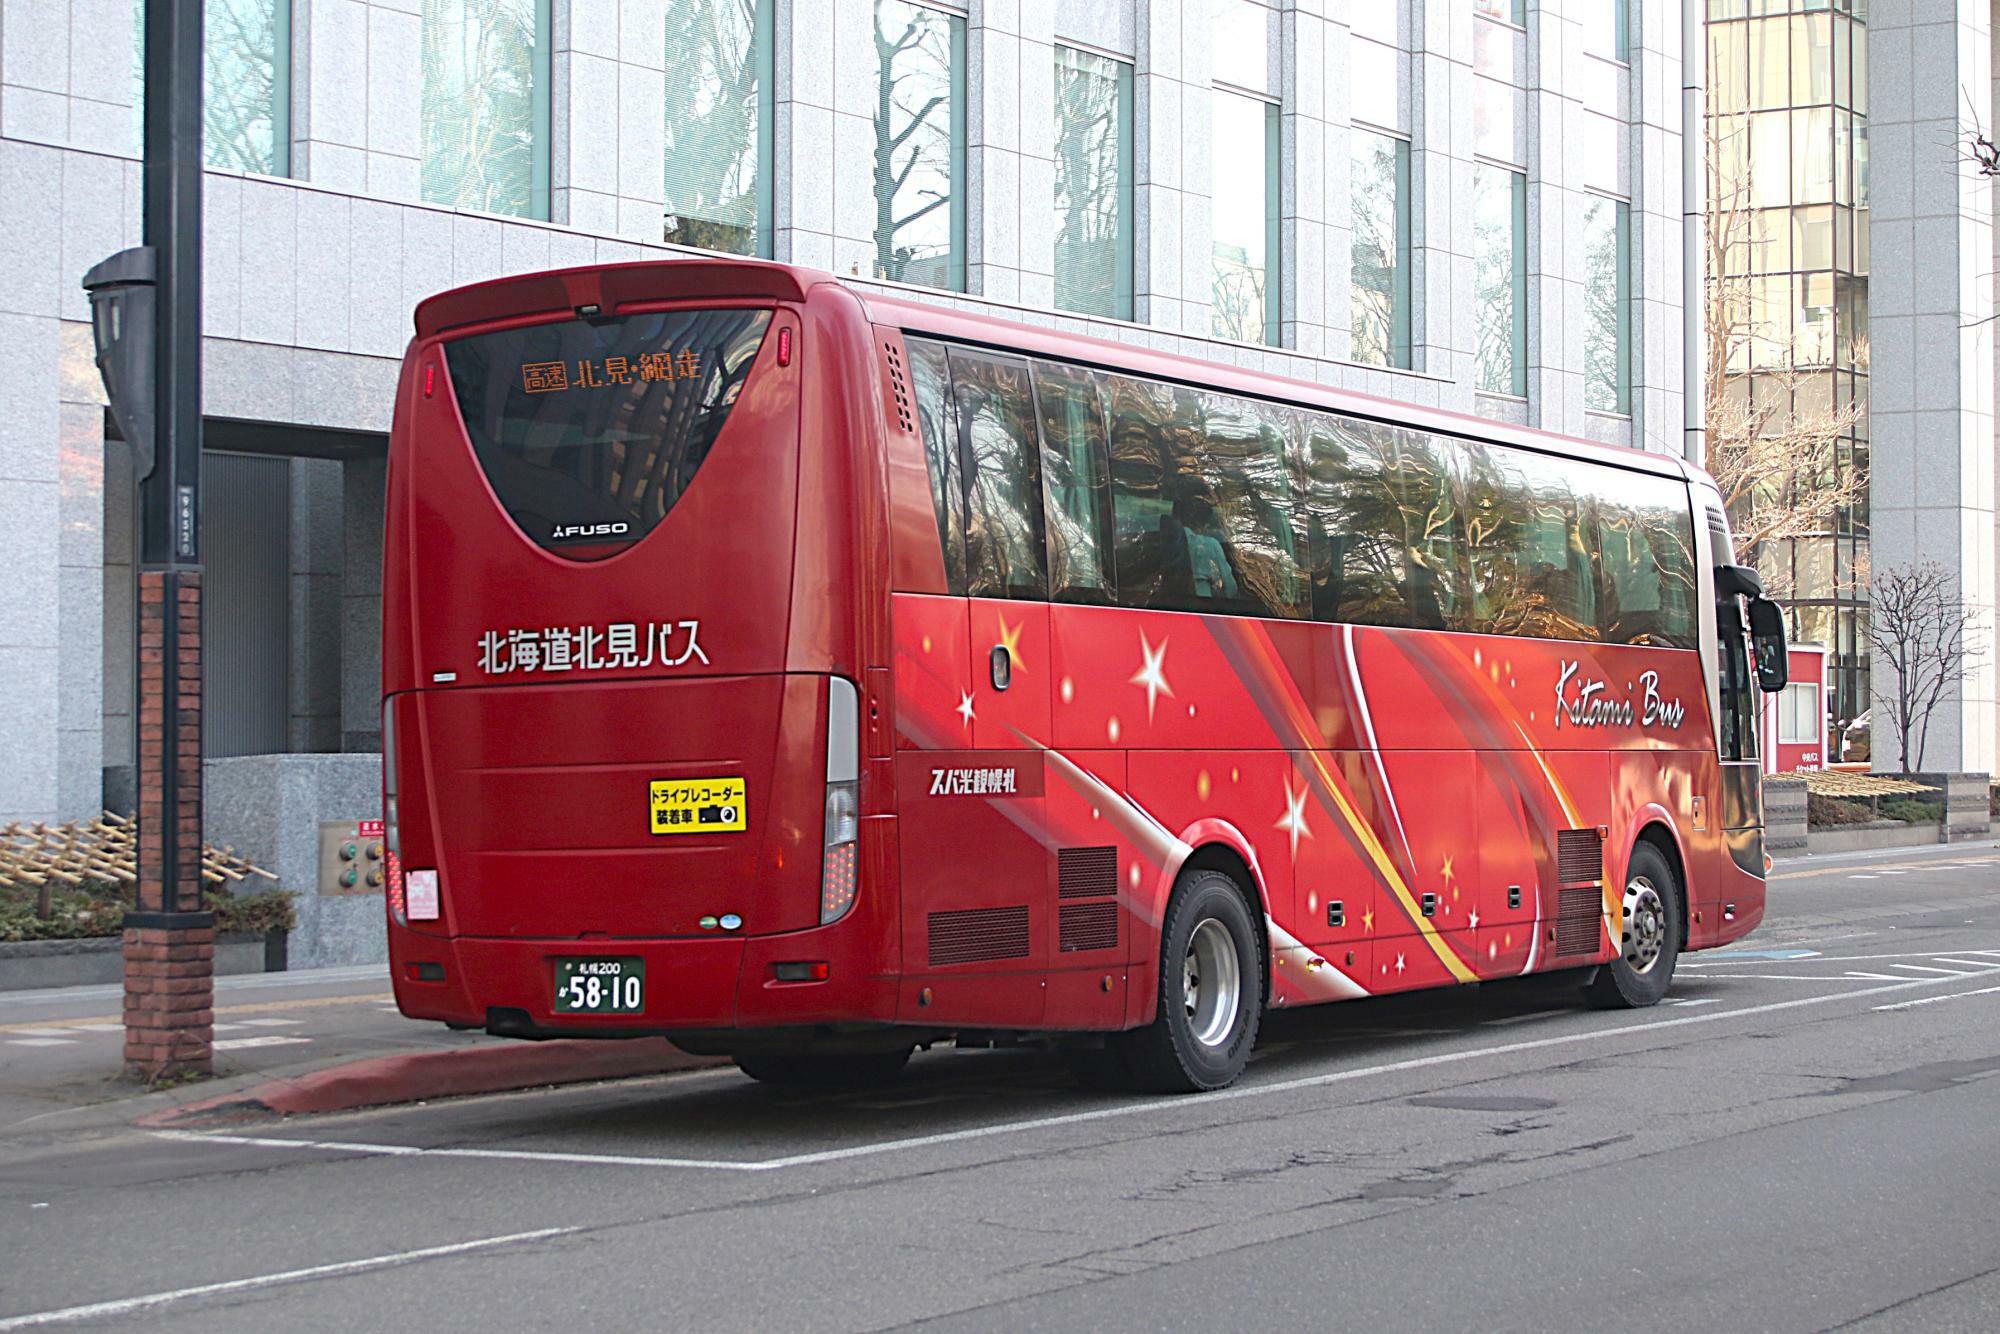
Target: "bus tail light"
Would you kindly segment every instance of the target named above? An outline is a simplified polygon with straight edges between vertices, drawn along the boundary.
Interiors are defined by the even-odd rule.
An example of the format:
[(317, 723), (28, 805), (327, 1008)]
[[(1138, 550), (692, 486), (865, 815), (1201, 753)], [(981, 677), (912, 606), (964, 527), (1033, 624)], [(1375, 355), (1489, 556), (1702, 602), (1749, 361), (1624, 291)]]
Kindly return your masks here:
[(825, 802), (820, 916), (822, 925), (834, 923), (851, 910), (858, 888), (858, 780), (859, 724), (858, 695), (854, 683), (838, 676), (829, 678), (827, 736), (827, 781)]

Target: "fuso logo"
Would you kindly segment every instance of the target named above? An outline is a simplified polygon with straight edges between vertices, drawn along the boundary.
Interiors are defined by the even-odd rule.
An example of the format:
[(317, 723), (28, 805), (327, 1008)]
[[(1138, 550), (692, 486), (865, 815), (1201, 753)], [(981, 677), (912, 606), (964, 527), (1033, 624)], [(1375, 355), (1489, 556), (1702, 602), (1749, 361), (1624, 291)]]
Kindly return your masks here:
[(930, 795), (1012, 795), (1017, 793), (1017, 771), (1012, 768), (933, 768)]
[(551, 534), (552, 540), (570, 540), (582, 538), (599, 538), (624, 536), (630, 532), (630, 524), (626, 522), (581, 525), (555, 525)]

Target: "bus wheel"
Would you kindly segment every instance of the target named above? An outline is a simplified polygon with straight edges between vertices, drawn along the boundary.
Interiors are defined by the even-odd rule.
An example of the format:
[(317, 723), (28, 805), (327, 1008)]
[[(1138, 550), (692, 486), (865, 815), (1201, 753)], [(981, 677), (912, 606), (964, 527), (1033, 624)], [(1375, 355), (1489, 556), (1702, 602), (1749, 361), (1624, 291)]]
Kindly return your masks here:
[(881, 1052), (845, 1053), (809, 1052), (737, 1052), (732, 1059), (742, 1072), (758, 1082), (784, 1086), (852, 1089), (878, 1087), (897, 1081), (912, 1054), (910, 1048)]
[(1153, 1092), (1191, 1092), (1217, 1089), (1232, 1083), (1243, 1071), (1253, 1047), (1261, 1015), (1262, 977), (1254, 920), (1243, 892), (1231, 877), (1216, 870), (1199, 870), (1183, 877), (1172, 895), (1163, 929), (1156, 1018), (1148, 1026), (1115, 1036), (1114, 1047), (1134, 1087)]
[(1684, 908), (1681, 888), (1667, 857), (1649, 842), (1636, 845), (1629, 866), (1623, 904), (1623, 928), (1619, 957), (1599, 968), (1584, 990), (1587, 1001), (1596, 1008), (1638, 1008), (1657, 1004), (1668, 992), (1677, 960)]

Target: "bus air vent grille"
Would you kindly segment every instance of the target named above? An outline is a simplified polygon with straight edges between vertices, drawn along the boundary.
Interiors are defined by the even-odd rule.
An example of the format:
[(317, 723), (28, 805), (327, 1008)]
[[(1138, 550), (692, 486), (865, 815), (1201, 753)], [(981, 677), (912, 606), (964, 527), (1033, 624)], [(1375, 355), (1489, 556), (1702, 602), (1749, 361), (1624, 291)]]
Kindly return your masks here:
[(930, 966), (936, 966), (1027, 957), (1029, 953), (1029, 915), (1027, 905), (934, 912), (928, 917), (928, 957)]
[(1559, 895), (1554, 954), (1560, 956), (1595, 952), (1599, 942), (1599, 928), (1601, 917), (1601, 895), (1596, 889), (1562, 889)]
[(905, 433), (914, 432), (914, 423), (906, 377), (898, 349), (893, 342), (884, 342), (884, 348), (900, 426)]
[(1118, 856), (1116, 846), (1059, 848), (1059, 898), (1064, 900), (1107, 897), (1117, 894)]
[(1061, 953), (1115, 948), (1118, 943), (1118, 906), (1115, 900), (1089, 903), (1066, 903), (1059, 906), (1059, 938)]
[(1602, 841), (1595, 829), (1566, 829), (1557, 832), (1558, 879), (1561, 884), (1598, 883), (1602, 878)]

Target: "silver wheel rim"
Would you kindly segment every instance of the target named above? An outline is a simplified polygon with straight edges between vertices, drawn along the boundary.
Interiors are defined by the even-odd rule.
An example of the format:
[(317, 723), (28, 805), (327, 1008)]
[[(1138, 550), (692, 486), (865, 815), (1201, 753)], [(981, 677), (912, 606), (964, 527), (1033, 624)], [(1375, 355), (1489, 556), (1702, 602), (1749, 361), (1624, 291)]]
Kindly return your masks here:
[(1661, 896), (1648, 877), (1640, 875), (1630, 879), (1624, 893), (1624, 919), (1621, 952), (1625, 962), (1635, 974), (1648, 974), (1657, 964), (1663, 953), (1667, 934), (1667, 914)]
[(1190, 938), (1184, 962), (1184, 1003), (1190, 1031), (1197, 1042), (1206, 1047), (1218, 1047), (1226, 1041), (1234, 1027), (1240, 1002), (1240, 973), (1237, 952), (1227, 928), (1215, 918), (1206, 918), (1196, 927)]

